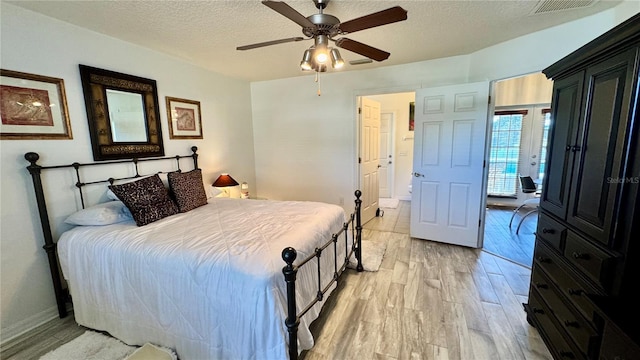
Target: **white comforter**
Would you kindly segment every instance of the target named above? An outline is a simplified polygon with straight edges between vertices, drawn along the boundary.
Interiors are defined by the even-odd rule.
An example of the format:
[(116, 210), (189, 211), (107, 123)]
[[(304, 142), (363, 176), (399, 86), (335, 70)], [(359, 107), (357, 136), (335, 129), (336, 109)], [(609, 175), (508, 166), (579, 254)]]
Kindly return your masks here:
[[(287, 359), (286, 294), (281, 253), (286, 246), (293, 246), (298, 252), (297, 264), (340, 229), (346, 220), (343, 208), (334, 205), (312, 202), (287, 202), (214, 198), (206, 205), (186, 213), (172, 216), (142, 227), (137, 227), (133, 221), (105, 226), (81, 226), (64, 233), (57, 243), (62, 272), (69, 283), (77, 323), (90, 328), (107, 331), (128, 344), (140, 345), (149, 342), (175, 349), (181, 360), (240, 359)], [(316, 259), (298, 272), (297, 291), (298, 312), (315, 296), (317, 291)], [(308, 326), (320, 313), (321, 301), (302, 318), (299, 330), (299, 349), (310, 349), (314, 344)], [(324, 286), (333, 275), (334, 257), (332, 251), (322, 255)], [(342, 236), (339, 243), (339, 262), (344, 259), (344, 241)]]

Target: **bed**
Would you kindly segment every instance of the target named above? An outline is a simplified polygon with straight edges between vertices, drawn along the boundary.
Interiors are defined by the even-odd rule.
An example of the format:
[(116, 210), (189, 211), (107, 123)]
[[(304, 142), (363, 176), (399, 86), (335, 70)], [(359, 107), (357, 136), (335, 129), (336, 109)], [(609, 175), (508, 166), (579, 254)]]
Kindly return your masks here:
[[(108, 162), (45, 167), (37, 165), (38, 155), (30, 152), (25, 156), (29, 162), (44, 234), (60, 316), (66, 316), (66, 304), (71, 298), (77, 323), (93, 329), (106, 331), (128, 344), (139, 345), (149, 342), (175, 349), (181, 359), (296, 359), (302, 350), (313, 347), (313, 337), (308, 327), (319, 315), (324, 301), (332, 292), (352, 257), (357, 259), (357, 269), (362, 271), (361, 257), (360, 192), (356, 192), (356, 211), (348, 216), (340, 206), (316, 202), (259, 200), (207, 197), (206, 203), (139, 226), (138, 217), (121, 219), (107, 224), (77, 226), (65, 232), (54, 243), (49, 223), (41, 176), (42, 170), (68, 168), (74, 169), (83, 210), (77, 212), (85, 214), (106, 205), (119, 216), (124, 210), (135, 209), (117, 201), (85, 207), (82, 190), (87, 185), (104, 185), (104, 181), (82, 182), (80, 167), (95, 166)], [(192, 155), (150, 159), (144, 161), (176, 160), (177, 168), (168, 173), (181, 176), (198, 171), (196, 147), (192, 147)], [(193, 158), (193, 171), (180, 170), (180, 158)], [(107, 163), (135, 163), (135, 174), (130, 179), (142, 178), (137, 165), (142, 159)], [(67, 284), (65, 289), (59, 275), (60, 269)], [(109, 178), (107, 182), (114, 185), (119, 179)]]

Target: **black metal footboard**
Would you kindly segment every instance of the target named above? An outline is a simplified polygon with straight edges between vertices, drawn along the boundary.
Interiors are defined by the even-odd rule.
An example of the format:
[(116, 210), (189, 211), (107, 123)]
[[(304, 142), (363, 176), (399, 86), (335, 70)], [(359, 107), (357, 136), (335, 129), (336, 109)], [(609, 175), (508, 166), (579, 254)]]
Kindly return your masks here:
[[(297, 251), (289, 246), (282, 251), (282, 257), (287, 265), (283, 268), (283, 272), (287, 287), (287, 317), (285, 321), (289, 336), (288, 343), (289, 360), (298, 359), (298, 329), (301, 317), (305, 315), (316, 303), (323, 301), (324, 295), (340, 277), (346, 269), (350, 259), (354, 252), (357, 260), (356, 268), (358, 272), (364, 271), (361, 259), (361, 240), (362, 236), (361, 211), (361, 190), (355, 190), (355, 210), (339, 232), (332, 235), (331, 239), (318, 248), (313, 253), (296, 265), (292, 264), (297, 259)], [(296, 295), (296, 280), (298, 269), (310, 262), (313, 258), (317, 258), (317, 279), (318, 289), (316, 297), (306, 305), (300, 313), (297, 312)], [(334, 271), (333, 278), (323, 287), (321, 280), (321, 269), (320, 258), (324, 250), (328, 248), (333, 243), (334, 263)], [(343, 264), (338, 264), (337, 250), (339, 237), (344, 234), (345, 257)], [(349, 248), (349, 239), (348, 234), (351, 229), (351, 243)]]

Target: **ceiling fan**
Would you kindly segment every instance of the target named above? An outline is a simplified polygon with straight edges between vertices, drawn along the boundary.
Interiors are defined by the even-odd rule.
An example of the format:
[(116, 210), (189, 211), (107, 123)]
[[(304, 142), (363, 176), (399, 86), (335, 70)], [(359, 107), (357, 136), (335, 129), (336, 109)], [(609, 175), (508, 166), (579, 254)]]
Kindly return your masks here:
[(300, 37), (294, 37), (258, 43), (237, 47), (237, 50), (246, 50), (278, 44), (313, 39), (315, 44), (305, 51), (300, 65), (303, 70), (322, 72), (327, 71), (327, 65), (330, 61), (333, 68), (339, 68), (343, 66), (344, 62), (338, 50), (329, 46), (330, 41), (334, 43), (337, 48), (345, 49), (376, 61), (384, 61), (389, 57), (390, 53), (345, 37), (334, 39), (336, 37), (375, 27), (405, 20), (407, 19), (407, 11), (398, 6), (353, 19), (342, 23), (337, 17), (323, 13), (330, 0), (313, 0), (315, 5), (319, 12), (310, 16), (305, 17), (286, 3), (279, 1), (265, 1), (261, 3), (293, 21), (302, 27), (302, 33), (308, 38)]

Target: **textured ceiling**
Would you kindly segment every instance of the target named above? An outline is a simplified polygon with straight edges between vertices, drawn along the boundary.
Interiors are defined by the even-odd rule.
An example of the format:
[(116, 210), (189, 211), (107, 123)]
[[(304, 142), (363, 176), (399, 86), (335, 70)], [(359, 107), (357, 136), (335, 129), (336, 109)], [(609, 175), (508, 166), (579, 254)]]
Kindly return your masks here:
[[(300, 70), (299, 65), (304, 50), (312, 45), (312, 40), (282, 44), (238, 52), (236, 46), (303, 35), (300, 26), (264, 5), (259, 0), (209, 1), (6, 1), (13, 4), (101, 33), (181, 58), (189, 62), (225, 75), (253, 81), (308, 75)], [(338, 17), (342, 22), (398, 5), (408, 10), (408, 20), (349, 34), (349, 38), (392, 53), (388, 60), (361, 65), (347, 65), (339, 71), (359, 70), (381, 66), (395, 65), (470, 53), (483, 48), (523, 35), (596, 13), (617, 5), (621, 1), (546, 0), (569, 2), (567, 7), (592, 3), (588, 6), (539, 14), (532, 14), (540, 2), (524, 0), (498, 1), (493, 0), (453, 1), (416, 0), (412, 1), (360, 1), (332, 0), (324, 12)], [(285, 2), (305, 16), (318, 13), (312, 0), (294, 0)], [(363, 57), (345, 50), (340, 51), (346, 62)]]

